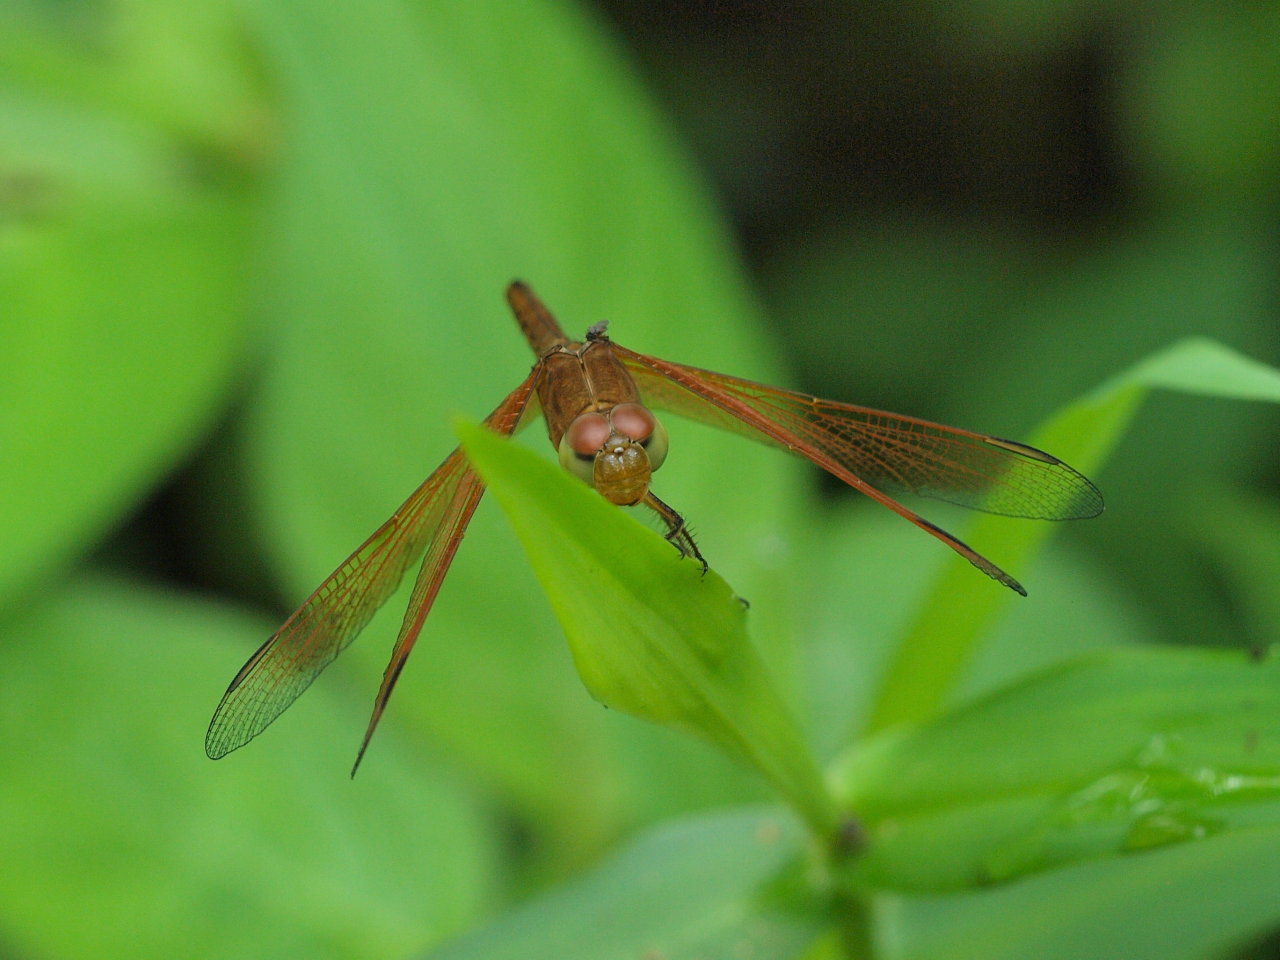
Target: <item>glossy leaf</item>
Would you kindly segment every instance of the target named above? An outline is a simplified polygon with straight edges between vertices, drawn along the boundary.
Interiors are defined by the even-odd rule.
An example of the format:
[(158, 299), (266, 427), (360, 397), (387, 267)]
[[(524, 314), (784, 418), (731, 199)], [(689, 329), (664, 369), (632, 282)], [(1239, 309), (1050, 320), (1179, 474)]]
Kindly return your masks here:
[(886, 732), (861, 744), (839, 764), (834, 780), (869, 832), (869, 852), (858, 868), (861, 879), (872, 886), (917, 890), (942, 890), (990, 884), (1090, 860), (1143, 855), (1143, 851), (1179, 843), (1194, 845), (1225, 833), (1280, 825), (1280, 658), (1259, 661), (1239, 651), (1122, 648), (1095, 654), (1048, 670), (915, 729)]
[(885, 947), (878, 960), (972, 960), (974, 943), (982, 944), (982, 960), (1078, 960), (1082, 958), (1122, 958), (1126, 960), (1204, 960), (1235, 956), (1241, 945), (1270, 931), (1280, 920), (1280, 889), (1274, 865), (1280, 856), (1280, 829), (1270, 826), (1219, 835), (1193, 844), (1181, 844), (1136, 855), (1090, 862), (989, 889), (942, 896), (881, 898), (877, 915)]

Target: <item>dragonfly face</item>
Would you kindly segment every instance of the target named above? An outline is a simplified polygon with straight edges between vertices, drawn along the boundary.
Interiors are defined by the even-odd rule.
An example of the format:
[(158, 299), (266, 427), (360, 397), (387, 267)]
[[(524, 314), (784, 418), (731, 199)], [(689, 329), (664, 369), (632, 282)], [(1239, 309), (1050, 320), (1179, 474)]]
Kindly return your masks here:
[(592, 486), (612, 504), (623, 506), (640, 504), (648, 493), (651, 476), (665, 461), (668, 443), (666, 430), (648, 409), (638, 403), (621, 403), (606, 411), (588, 411), (578, 416), (569, 426), (559, 442), (559, 460), (564, 468)]
[[(653, 494), (650, 477), (667, 456), (667, 434), (645, 402), (800, 455), (950, 547), (987, 575), (1021, 594), (1026, 592), (1014, 578), (979, 553), (897, 501), (888, 491), (905, 491), (1010, 516), (1058, 520), (1090, 517), (1102, 512), (1102, 496), (1089, 480), (1050, 454), (1019, 443), (909, 417), (805, 395), (637, 353), (610, 341), (602, 323), (589, 329), (583, 341), (571, 341), (528, 287), (517, 282), (508, 287), (507, 299), (537, 359), (530, 373), (484, 422), (497, 433), (513, 434), (536, 401), (562, 464), (617, 505), (646, 505), (667, 525), (667, 539), (685, 556), (706, 564), (679, 514)], [(372, 536), (345, 560), (238, 672), (215, 711), (206, 738), (206, 753), (215, 759), (238, 748), (267, 727), (358, 634), (420, 556), (424, 559), (356, 760), (357, 768), (482, 494), (484, 488), (459, 449), (455, 450)]]

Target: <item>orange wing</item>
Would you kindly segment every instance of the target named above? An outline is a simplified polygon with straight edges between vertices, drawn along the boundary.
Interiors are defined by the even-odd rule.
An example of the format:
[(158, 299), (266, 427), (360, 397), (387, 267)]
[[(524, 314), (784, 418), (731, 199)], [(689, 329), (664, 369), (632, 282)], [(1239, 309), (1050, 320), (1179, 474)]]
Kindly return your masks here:
[[(356, 762), (357, 767), (483, 492), (483, 485), (457, 448), (387, 521), (333, 572), (273, 636), (261, 646), (235, 676), (214, 713), (204, 741), (208, 756), (217, 760), (251, 740), (288, 708), (368, 623), (378, 608), (395, 592), (409, 567), (425, 551), (426, 555)], [(541, 368), (537, 366), (485, 421), (486, 425), (505, 436), (515, 432), (525, 414)]]
[(883, 490), (905, 491), (1003, 515), (1055, 520), (1093, 517), (1104, 509), (1101, 494), (1088, 479), (1052, 455), (1022, 444), (901, 415), (821, 399), (636, 353), (614, 344), (648, 402), (682, 415), (776, 445), (806, 458), (947, 544), (991, 577), (1026, 595), (1015, 579), (962, 542), (898, 503)]

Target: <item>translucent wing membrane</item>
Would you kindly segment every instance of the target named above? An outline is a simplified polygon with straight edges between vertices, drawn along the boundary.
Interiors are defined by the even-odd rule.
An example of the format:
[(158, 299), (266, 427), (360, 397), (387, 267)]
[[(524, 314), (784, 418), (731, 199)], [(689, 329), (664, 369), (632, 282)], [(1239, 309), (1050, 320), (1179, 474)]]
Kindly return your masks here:
[[(1026, 445), (897, 414), (825, 400), (644, 356), (620, 348), (646, 400), (673, 412), (779, 446), (795, 448), (795, 442), (780, 438), (784, 431), (875, 486), (912, 493), (1002, 515), (1047, 520), (1079, 519), (1095, 516), (1103, 509), (1101, 494), (1089, 480), (1052, 455)], [(781, 428), (777, 436), (764, 431), (758, 417)], [(809, 457), (804, 446), (792, 451)]]
[(635, 353), (614, 344), (648, 402), (694, 419), (783, 447), (805, 457), (950, 545), (990, 576), (1023, 593), (1015, 580), (969, 547), (887, 496), (883, 490), (905, 491), (995, 513), (1019, 517), (1060, 520), (1096, 516), (1103, 508), (1101, 495), (1091, 482), (1056, 457), (1022, 444), (904, 416), (820, 399)]
[[(234, 678), (215, 711), (206, 735), (206, 753), (216, 760), (248, 742), (280, 715), (364, 628), (379, 607), (396, 591), (406, 571), (425, 550), (426, 556), (361, 749), (363, 753), (484, 489), (460, 451), (456, 449), (378, 530), (334, 571), (272, 637), (254, 654)], [(487, 426), (505, 435), (515, 431), (528, 407), (538, 368), (486, 419)]]

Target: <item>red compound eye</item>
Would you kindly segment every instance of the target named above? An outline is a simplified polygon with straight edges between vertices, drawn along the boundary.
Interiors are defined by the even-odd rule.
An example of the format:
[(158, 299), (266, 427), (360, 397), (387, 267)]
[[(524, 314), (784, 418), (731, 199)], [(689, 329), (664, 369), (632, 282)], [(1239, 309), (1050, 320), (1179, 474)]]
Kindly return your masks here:
[(575, 418), (564, 435), (569, 447), (576, 456), (586, 458), (593, 457), (603, 447), (611, 432), (609, 422), (602, 413), (587, 413)]
[(649, 410), (637, 403), (625, 403), (614, 406), (610, 417), (613, 428), (617, 433), (643, 444), (650, 438), (656, 426), (656, 420)]

